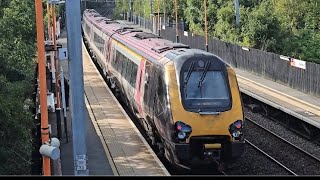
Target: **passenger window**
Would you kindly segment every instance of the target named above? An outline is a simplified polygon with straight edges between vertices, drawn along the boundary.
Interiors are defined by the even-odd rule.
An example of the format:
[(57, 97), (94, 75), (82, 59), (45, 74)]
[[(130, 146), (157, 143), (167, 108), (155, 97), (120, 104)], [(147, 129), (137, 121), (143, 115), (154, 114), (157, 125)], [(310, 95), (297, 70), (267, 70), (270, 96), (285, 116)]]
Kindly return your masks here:
[(133, 87), (135, 87), (136, 79), (138, 68), (138, 67), (134, 62), (130, 62), (132, 63), (132, 71), (130, 83)]

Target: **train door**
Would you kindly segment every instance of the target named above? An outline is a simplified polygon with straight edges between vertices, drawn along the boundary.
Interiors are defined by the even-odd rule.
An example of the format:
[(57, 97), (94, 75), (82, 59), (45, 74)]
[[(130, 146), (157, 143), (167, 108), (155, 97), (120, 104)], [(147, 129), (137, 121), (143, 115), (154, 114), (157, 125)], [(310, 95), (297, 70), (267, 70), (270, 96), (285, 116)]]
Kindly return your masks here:
[(110, 54), (109, 53), (109, 57), (108, 70), (109, 70), (108, 72), (109, 74), (109, 71), (112, 76), (113, 79), (115, 77), (117, 73), (116, 71), (119, 63), (118, 60), (119, 62), (119, 57), (117, 57), (118, 52), (117, 49), (117, 43), (114, 43), (112, 46), (112, 50)]
[[(165, 78), (164, 71), (160, 68), (156, 68), (155, 71), (154, 78), (155, 86), (154, 84), (155, 90), (155, 95), (153, 100), (154, 102), (153, 109), (155, 125), (156, 125), (159, 132), (163, 137), (165, 133), (169, 133), (164, 131), (166, 127), (166, 126), (170, 125), (167, 123), (170, 122), (170, 119), (168, 111), (167, 91), (165, 80)], [(169, 134), (165, 135), (168, 136), (168, 135)]]
[(153, 72), (154, 67), (153, 66), (150, 62), (146, 61), (145, 68), (145, 75), (143, 87), (144, 91), (143, 98), (143, 102), (142, 104), (144, 112), (149, 118), (153, 119), (153, 109), (154, 101), (153, 101), (155, 93), (154, 92), (154, 70)]
[(107, 46), (106, 49), (107, 47), (106, 52), (107, 50), (106, 57), (106, 68), (109, 69), (110, 62), (114, 59), (112, 58), (115, 50), (114, 44), (113, 46), (111, 37), (107, 37), (107, 43), (106, 41)]
[(145, 66), (145, 60), (143, 59), (141, 59), (138, 70), (138, 73), (136, 81), (137, 82), (136, 85), (136, 102), (135, 100), (136, 104), (137, 110), (141, 116), (143, 116), (142, 103), (141, 95), (142, 87), (142, 83), (143, 77)]
[(109, 52), (108, 44), (109, 38), (108, 36), (104, 36), (104, 45), (103, 50), (104, 48), (103, 55), (103, 62), (104, 66), (103, 73), (105, 77), (107, 74), (107, 70), (108, 60), (107, 60)]

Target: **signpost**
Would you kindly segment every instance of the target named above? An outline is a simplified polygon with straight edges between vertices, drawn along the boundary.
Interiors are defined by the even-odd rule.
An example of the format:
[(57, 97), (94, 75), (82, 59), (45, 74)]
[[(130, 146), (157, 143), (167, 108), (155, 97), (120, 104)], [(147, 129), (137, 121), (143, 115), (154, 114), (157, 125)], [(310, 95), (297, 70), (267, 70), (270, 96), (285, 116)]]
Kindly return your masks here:
[(67, 48), (59, 48), (58, 51), (58, 60), (60, 61), (69, 59), (68, 58), (68, 52)]

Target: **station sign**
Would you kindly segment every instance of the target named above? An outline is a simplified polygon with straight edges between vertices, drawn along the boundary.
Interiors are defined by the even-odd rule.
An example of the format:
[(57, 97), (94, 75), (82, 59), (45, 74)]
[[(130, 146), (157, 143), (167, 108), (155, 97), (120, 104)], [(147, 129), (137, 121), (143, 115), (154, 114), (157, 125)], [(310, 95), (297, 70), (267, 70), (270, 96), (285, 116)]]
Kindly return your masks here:
[(298, 60), (299, 59), (290, 58), (290, 64), (291, 66), (303, 69), (306, 69), (306, 61)]
[[(54, 49), (54, 45), (50, 44), (45, 44), (45, 51), (56, 51)], [(61, 44), (57, 44), (57, 49), (62, 48), (62, 45)]]
[(68, 52), (67, 48), (59, 48), (58, 51), (58, 60), (60, 61), (69, 59), (68, 58)]

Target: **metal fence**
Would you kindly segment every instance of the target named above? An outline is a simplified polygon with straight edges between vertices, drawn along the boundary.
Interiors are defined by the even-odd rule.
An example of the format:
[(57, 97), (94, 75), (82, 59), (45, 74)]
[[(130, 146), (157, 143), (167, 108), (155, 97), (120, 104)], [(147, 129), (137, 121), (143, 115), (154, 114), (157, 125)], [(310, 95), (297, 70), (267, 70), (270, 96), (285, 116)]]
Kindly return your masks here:
[(148, 29), (152, 30), (153, 28), (153, 24), (152, 20), (144, 18), (139, 16), (133, 15), (133, 22), (136, 24), (140, 25), (140, 27), (145, 27), (143, 28)]
[[(309, 94), (320, 97), (320, 64), (310, 63), (312, 62), (306, 62), (305, 69), (292, 66), (290, 61), (281, 59), (280, 55), (251, 48), (244, 48), (240, 46), (224, 42), (214, 38), (209, 38), (208, 40), (209, 52), (215, 54), (234, 67), (244, 70), (285, 85)], [(205, 39), (203, 36), (195, 35), (189, 32), (183, 31), (179, 31), (179, 36), (180, 42), (188, 45), (192, 48), (196, 48), (205, 50)], [(175, 29), (167, 26), (161, 29), (161, 36), (165, 39), (170, 40), (174, 42), (176, 39), (176, 34)], [(152, 22), (149, 22), (148, 26), (143, 27), (153, 30)]]

